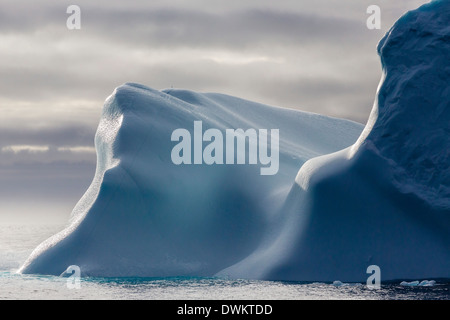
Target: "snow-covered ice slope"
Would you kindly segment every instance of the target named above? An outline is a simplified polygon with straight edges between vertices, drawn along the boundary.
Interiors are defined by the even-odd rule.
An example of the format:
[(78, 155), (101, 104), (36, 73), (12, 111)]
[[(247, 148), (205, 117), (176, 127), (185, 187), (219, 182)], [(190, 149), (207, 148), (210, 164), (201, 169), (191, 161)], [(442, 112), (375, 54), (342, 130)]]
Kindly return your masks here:
[[(288, 194), (299, 168), (307, 159), (342, 149), (354, 143), (364, 127), (354, 122), (314, 114), (268, 106), (221, 94), (204, 94), (181, 90), (167, 90), (162, 92), (137, 84), (125, 84), (115, 90), (106, 102), (96, 136), (96, 146), (98, 157), (97, 171), (92, 185), (73, 211), (71, 226), (40, 245), (22, 267), (21, 272), (60, 275), (69, 265), (78, 265), (83, 275), (100, 276), (180, 276), (184, 275), (211, 276), (245, 258), (259, 246), (264, 236), (272, 231), (279, 210)], [(186, 165), (175, 165), (171, 158), (172, 148), (178, 143), (171, 141), (172, 132), (182, 127), (190, 131), (194, 140), (194, 121), (202, 121), (203, 131), (209, 128), (217, 128), (225, 135), (225, 129), (279, 129), (279, 172), (275, 175), (260, 175), (260, 165)]]
[(365, 273), (369, 265), (380, 266), (382, 280), (440, 278), (450, 278), (450, 1), (434, 1), (404, 15), (379, 43), (378, 50), (383, 67), (383, 75), (369, 121), (356, 144), (339, 152), (311, 159), (302, 166), (283, 210), (284, 218), (278, 232), (248, 258), (221, 273), (233, 276), (306, 281), (365, 281), (369, 275)]

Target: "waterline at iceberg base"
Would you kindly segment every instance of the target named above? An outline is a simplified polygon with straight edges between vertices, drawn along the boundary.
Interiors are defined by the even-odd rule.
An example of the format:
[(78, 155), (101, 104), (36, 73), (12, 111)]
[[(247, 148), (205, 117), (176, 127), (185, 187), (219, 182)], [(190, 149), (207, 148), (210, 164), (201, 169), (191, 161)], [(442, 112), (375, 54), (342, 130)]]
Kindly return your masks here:
[[(277, 280), (362, 282), (367, 279), (366, 269), (370, 265), (380, 266), (382, 280), (450, 278), (450, 27), (450, 1), (433, 1), (401, 17), (378, 45), (383, 69), (383, 75), (371, 115), (365, 128), (355, 122), (263, 105), (220, 94), (207, 94), (181, 90), (158, 91), (138, 84), (126, 84), (116, 89), (106, 102), (96, 136), (97, 172), (89, 189), (74, 209), (70, 226), (38, 246), (21, 268), (20, 273), (60, 275), (71, 265), (79, 266), (83, 275), (106, 277), (222, 276), (236, 278)], [(230, 128), (279, 129), (279, 172), (272, 176), (260, 176), (260, 167), (252, 165), (175, 165), (170, 158), (172, 148), (171, 133), (178, 128), (192, 129), (194, 121), (202, 121), (204, 129), (216, 128), (223, 132)]]

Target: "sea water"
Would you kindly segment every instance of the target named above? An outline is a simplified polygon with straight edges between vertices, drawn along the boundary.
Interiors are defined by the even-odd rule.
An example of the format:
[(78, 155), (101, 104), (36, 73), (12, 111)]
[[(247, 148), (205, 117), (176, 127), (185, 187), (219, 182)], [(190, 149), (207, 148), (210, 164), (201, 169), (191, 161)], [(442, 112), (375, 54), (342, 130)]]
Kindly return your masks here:
[(410, 300), (435, 299), (446, 300), (450, 299), (450, 280), (428, 279), (437, 281), (434, 286), (409, 286), (401, 285), (400, 281), (387, 284), (382, 284), (380, 289), (369, 289), (365, 284), (327, 283), (304, 283), (273, 281), (242, 280), (214, 278), (180, 277), (162, 278), (82, 278), (78, 289), (68, 285), (72, 279), (52, 276), (32, 275), (22, 275), (15, 273), (32, 251), (38, 244), (63, 228), (63, 225), (0, 225), (0, 299), (125, 299), (129, 300), (140, 299), (170, 300), (174, 299), (189, 300), (277, 300), (332, 299), (397, 299)]

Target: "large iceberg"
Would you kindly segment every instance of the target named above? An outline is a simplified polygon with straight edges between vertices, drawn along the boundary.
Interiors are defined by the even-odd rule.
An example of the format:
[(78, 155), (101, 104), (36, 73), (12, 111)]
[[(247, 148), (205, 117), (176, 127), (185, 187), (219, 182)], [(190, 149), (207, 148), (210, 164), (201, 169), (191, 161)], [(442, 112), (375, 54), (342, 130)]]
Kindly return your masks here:
[[(268, 106), (221, 94), (203, 93), (171, 89), (162, 92), (137, 84), (128, 83), (117, 88), (106, 101), (95, 139), (98, 158), (96, 175), (89, 189), (73, 210), (70, 227), (39, 245), (20, 271), (24, 273), (61, 275), (70, 264), (79, 266), (83, 275), (96, 276), (211, 276), (245, 258), (259, 246), (264, 236), (272, 231), (278, 218), (276, 214), (283, 205), (299, 167), (310, 158), (339, 150), (354, 143), (364, 127), (355, 122), (309, 113)], [(178, 142), (172, 140), (175, 131), (182, 129), (190, 132), (193, 146), (196, 142), (195, 126), (200, 122), (204, 133), (210, 129), (217, 129), (225, 136), (228, 129), (279, 130), (279, 161), (277, 174), (261, 175), (261, 168), (268, 168), (262, 164), (216, 164), (175, 164), (171, 155)], [(209, 142), (203, 142), (205, 151)], [(254, 152), (249, 146), (248, 153)]]
[[(366, 127), (350, 121), (263, 105), (220, 94), (205, 94), (181, 90), (158, 91), (136, 84), (126, 84), (116, 89), (106, 102), (96, 137), (98, 161), (96, 175), (89, 189), (74, 209), (70, 226), (41, 244), (23, 265), (19, 272), (59, 275), (70, 265), (78, 265), (85, 276), (225, 276), (241, 278), (311, 281), (366, 281), (368, 265), (380, 266), (382, 280), (405, 279), (450, 278), (450, 1), (434, 1), (404, 15), (379, 43), (378, 50), (383, 66), (383, 74), (373, 109)], [(195, 123), (202, 123), (202, 130), (217, 129), (224, 135), (228, 129), (279, 129), (279, 145), (270, 147), (272, 152), (279, 152), (279, 169), (275, 175), (260, 175), (262, 165), (174, 164), (171, 154), (175, 143), (171, 134), (180, 127), (195, 135)], [(254, 156), (255, 150), (249, 147), (248, 159)]]

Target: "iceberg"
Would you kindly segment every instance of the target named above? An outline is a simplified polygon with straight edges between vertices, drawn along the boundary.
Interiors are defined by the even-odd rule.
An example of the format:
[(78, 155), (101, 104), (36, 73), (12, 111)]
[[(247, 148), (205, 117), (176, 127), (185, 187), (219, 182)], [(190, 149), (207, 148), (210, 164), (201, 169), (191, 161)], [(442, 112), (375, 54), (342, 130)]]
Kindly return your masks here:
[(436, 281), (434, 280), (424, 280), (420, 282), (419, 285), (420, 286), (428, 287), (432, 287), (432, 286), (436, 285)]
[[(98, 160), (96, 174), (89, 189), (74, 209), (69, 226), (37, 247), (18, 272), (25, 273), (60, 275), (71, 265), (79, 266), (84, 276), (120, 277), (211, 276), (275, 280), (332, 282), (339, 278), (343, 283), (366, 282), (368, 266), (377, 265), (381, 271), (380, 280), (450, 278), (450, 1), (436, 0), (407, 13), (398, 20), (378, 45), (383, 73), (371, 114), (365, 127), (351, 121), (264, 105), (221, 94), (192, 92), (185, 90), (155, 90), (139, 84), (128, 83), (117, 88), (106, 101), (95, 139)], [(227, 129), (279, 130), (277, 149), (271, 144), (271, 152), (279, 152), (278, 172), (272, 175), (260, 175), (264, 162), (250, 164), (257, 151), (249, 146), (247, 155), (232, 166), (191, 162), (173, 163), (171, 154), (176, 143), (170, 138), (176, 129), (186, 129), (191, 133), (195, 122), (201, 122), (203, 130), (225, 137)], [(198, 145), (213, 143), (212, 139), (203, 139)]]
[[(91, 186), (73, 210), (69, 226), (37, 247), (19, 271), (23, 273), (60, 275), (71, 265), (79, 266), (82, 276), (122, 277), (211, 276), (245, 258), (258, 247), (265, 234), (270, 233), (278, 220), (277, 213), (284, 203), (299, 167), (308, 159), (345, 148), (355, 142), (364, 127), (359, 123), (315, 114), (269, 106), (222, 94), (202, 93), (176, 89), (160, 91), (135, 83), (127, 83), (117, 88), (106, 101), (96, 135), (97, 169)], [(225, 138), (230, 129), (253, 130), (259, 134), (279, 129), (278, 144), (278, 172), (272, 175), (264, 175), (261, 169), (269, 168), (261, 161), (251, 164), (255, 151), (248, 145), (248, 154), (241, 165), (236, 151), (234, 164), (205, 163), (202, 154), (212, 142), (203, 141), (208, 132), (219, 133)], [(172, 160), (172, 154), (180, 142), (172, 136), (184, 129), (192, 138), (192, 161), (181, 163)], [(201, 155), (196, 158), (197, 145)]]
[(431, 287), (435, 286), (436, 282), (435, 280), (424, 280), (420, 281), (416, 280), (417, 281), (406, 282), (408, 281), (403, 281), (400, 283), (400, 287), (401, 286), (417, 287), (415, 286), (423, 287)]

